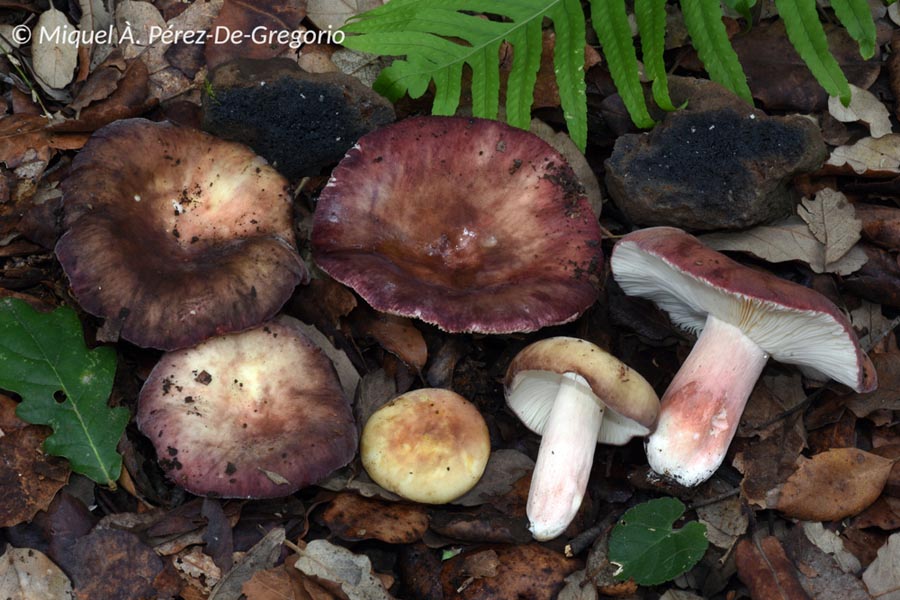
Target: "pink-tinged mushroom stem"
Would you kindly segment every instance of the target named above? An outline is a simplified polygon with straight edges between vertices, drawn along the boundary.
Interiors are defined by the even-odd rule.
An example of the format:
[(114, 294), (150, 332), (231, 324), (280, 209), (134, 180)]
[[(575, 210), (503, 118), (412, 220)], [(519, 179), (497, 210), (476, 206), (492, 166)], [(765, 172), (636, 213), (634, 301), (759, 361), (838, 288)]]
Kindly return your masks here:
[(694, 347), (662, 397), (657, 427), (647, 440), (646, 449), (650, 467), (657, 473), (670, 478), (685, 486), (695, 486), (709, 478), (722, 463), (735, 432), (748, 399), (768, 359), (768, 355), (739, 328), (710, 315)]
[(533, 473), (526, 510), (530, 523), (529, 528), (536, 540), (548, 540), (559, 536), (574, 518), (582, 502), (590, 472), (603, 418), (604, 409), (596, 400), (587, 382), (579, 374), (565, 373), (561, 378), (560, 386), (543, 432), (537, 459)]

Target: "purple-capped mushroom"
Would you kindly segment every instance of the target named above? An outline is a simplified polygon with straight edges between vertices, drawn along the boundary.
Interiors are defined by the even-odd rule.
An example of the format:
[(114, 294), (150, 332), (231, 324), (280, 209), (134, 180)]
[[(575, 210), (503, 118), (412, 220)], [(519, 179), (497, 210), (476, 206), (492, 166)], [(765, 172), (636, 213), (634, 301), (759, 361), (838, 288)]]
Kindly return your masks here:
[(598, 221), (564, 157), (537, 136), (496, 121), (456, 117), (414, 117), (364, 135), (339, 164), (319, 198), (311, 237), (314, 259), (326, 273), (357, 291), (372, 307), (387, 313), (418, 318), (450, 332), (512, 333), (529, 331), (574, 320), (596, 300), (602, 256)]
[(62, 183), (66, 231), (56, 246), (56, 254), (69, 280), (74, 297), (87, 312), (103, 318), (127, 340), (141, 346), (170, 350), (190, 346), (215, 335), (251, 328), (275, 315), (297, 285), (308, 280), (308, 273), (295, 248), (290, 197), (285, 179), (248, 148), (192, 129), (140, 119), (126, 119), (97, 130), (73, 163), (71, 172)]
[(210, 339), (195, 347), (166, 353), (152, 371), (141, 390), (136, 420), (140, 430), (153, 442), (162, 468), (174, 482), (193, 494), (240, 498), (283, 497), (318, 481), (351, 461), (357, 448), (357, 432), (350, 405), (330, 360), (303, 334), (296, 320), (283, 316), (253, 329)]

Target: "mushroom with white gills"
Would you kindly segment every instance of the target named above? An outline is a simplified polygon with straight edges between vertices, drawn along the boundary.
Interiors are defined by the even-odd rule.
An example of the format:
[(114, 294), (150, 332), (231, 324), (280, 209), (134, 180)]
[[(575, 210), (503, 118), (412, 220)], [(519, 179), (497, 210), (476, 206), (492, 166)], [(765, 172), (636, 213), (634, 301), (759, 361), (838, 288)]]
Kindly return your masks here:
[(722, 463), (751, 392), (769, 357), (802, 367), (805, 373), (832, 378), (862, 393), (877, 388), (877, 376), (871, 361), (861, 349), (848, 318), (826, 297), (806, 287), (745, 266), (713, 250), (679, 228), (657, 227), (638, 230), (621, 238), (614, 247), (611, 262), (614, 277), (625, 293), (653, 300), (679, 327), (700, 334), (695, 345), (662, 397), (659, 420), (645, 447), (652, 470), (685, 486), (697, 486), (711, 476)]
[(642, 376), (614, 357), (588, 341), (569, 337), (553, 337), (533, 343), (518, 353), (508, 368), (505, 380), (505, 390), (508, 406), (529, 429), (542, 436), (526, 508), (530, 530), (536, 540), (548, 540), (559, 536), (574, 518), (582, 502), (590, 472), (596, 443), (623, 445), (633, 437), (648, 435), (658, 413), (659, 401), (655, 392)]

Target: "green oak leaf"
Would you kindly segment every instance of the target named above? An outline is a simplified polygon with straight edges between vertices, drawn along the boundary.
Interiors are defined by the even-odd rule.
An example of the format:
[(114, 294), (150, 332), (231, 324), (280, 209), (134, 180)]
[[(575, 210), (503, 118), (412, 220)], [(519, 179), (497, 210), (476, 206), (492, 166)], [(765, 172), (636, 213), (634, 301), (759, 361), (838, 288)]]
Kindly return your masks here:
[(674, 498), (659, 498), (636, 506), (626, 512), (611, 532), (608, 545), (608, 560), (620, 567), (615, 576), (621, 580), (631, 578), (640, 585), (656, 585), (672, 579), (692, 568), (704, 554), (708, 545), (705, 525), (697, 522), (689, 522), (679, 529), (673, 529), (674, 522), (682, 516), (685, 510), (683, 503)]
[(0, 300), (0, 387), (19, 394), (22, 399), (16, 414), (26, 422), (50, 426), (54, 432), (44, 442), (44, 450), (49, 454), (64, 457), (70, 461), (72, 470), (113, 488), (121, 470), (122, 460), (115, 448), (130, 418), (129, 412), (123, 407), (111, 408), (106, 404), (112, 388), (116, 365), (116, 355), (112, 348), (103, 346), (89, 351), (84, 341), (81, 325), (75, 312), (68, 308), (60, 308), (48, 313), (38, 312), (20, 300), (8, 298)]

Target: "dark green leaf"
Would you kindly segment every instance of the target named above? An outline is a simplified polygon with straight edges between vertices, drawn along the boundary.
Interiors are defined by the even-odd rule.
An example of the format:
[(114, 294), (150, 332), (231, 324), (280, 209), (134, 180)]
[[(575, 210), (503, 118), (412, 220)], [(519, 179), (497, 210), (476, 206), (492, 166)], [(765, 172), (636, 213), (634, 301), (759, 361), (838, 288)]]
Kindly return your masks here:
[(105, 346), (90, 351), (85, 345), (81, 325), (74, 310), (61, 308), (49, 313), (39, 313), (22, 301), (7, 298), (0, 301), (0, 387), (20, 395), (23, 399), (17, 410), (18, 416), (29, 423), (47, 425), (53, 429), (53, 434), (45, 440), (44, 449), (49, 454), (68, 458), (74, 471), (85, 475), (97, 482), (113, 487), (121, 469), (121, 458), (115, 450), (129, 420), (127, 409), (107, 407), (107, 402), (112, 386), (116, 365), (115, 351)]
[(748, 27), (752, 20), (752, 9), (756, 4), (756, 0), (723, 0), (724, 4), (739, 14), (748, 22)]
[(672, 526), (684, 513), (685, 506), (676, 498), (660, 498), (639, 505), (627, 511), (610, 534), (608, 550), (609, 561), (620, 566), (616, 574), (619, 579), (631, 578), (640, 585), (655, 585), (672, 579), (692, 568), (704, 554), (708, 545), (705, 525), (692, 521), (676, 531)]

